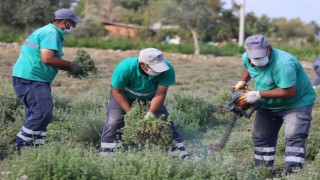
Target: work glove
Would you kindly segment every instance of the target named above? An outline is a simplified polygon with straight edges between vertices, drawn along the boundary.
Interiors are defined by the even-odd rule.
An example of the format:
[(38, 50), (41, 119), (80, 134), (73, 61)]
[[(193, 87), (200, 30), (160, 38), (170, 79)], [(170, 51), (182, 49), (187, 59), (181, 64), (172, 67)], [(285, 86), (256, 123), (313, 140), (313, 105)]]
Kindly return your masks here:
[(247, 85), (248, 84), (244, 81), (239, 81), (233, 88), (236, 92), (237, 90), (245, 88)]
[(82, 68), (78, 61), (74, 60), (76, 61), (72, 61), (71, 64), (71, 71), (76, 74), (80, 74), (82, 72)]
[(147, 112), (144, 117), (144, 119), (153, 118), (156, 116), (151, 112)]
[(260, 92), (261, 91), (250, 91), (248, 92), (243, 94), (240, 98), (240, 99), (244, 99), (246, 102), (250, 103), (254, 103), (260, 99), (261, 99)]

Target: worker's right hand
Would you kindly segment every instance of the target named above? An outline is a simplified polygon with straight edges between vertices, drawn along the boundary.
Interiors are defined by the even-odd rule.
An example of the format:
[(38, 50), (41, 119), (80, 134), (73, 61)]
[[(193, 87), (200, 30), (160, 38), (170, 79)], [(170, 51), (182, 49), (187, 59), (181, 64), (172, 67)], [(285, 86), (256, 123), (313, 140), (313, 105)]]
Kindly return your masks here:
[(76, 74), (80, 74), (82, 72), (82, 68), (78, 61), (74, 60), (76, 61), (72, 61), (71, 64), (71, 71)]
[(240, 89), (244, 89), (247, 85), (248, 84), (244, 81), (240, 81), (232, 88), (236, 91)]
[(244, 99), (246, 102), (250, 103), (254, 103), (260, 99), (261, 99), (260, 91), (249, 91), (245, 93), (238, 99)]
[(144, 119), (153, 118), (155, 117), (154, 113), (153, 113), (149, 111), (145, 114)]

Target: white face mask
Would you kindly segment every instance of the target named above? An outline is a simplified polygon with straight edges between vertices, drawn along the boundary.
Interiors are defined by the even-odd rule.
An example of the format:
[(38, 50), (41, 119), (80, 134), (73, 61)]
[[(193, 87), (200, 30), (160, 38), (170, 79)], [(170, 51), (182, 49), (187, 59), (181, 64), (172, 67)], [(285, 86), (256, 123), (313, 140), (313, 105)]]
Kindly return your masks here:
[(156, 76), (160, 74), (160, 72), (156, 72), (153, 70), (149, 68), (147, 69), (149, 70), (145, 71), (148, 75), (152, 76)]
[(69, 23), (68, 24), (70, 28), (68, 29), (65, 28), (64, 31), (66, 34), (71, 33), (74, 29)]
[(266, 56), (262, 58), (254, 58), (250, 59), (252, 64), (258, 67), (261, 67), (266, 65), (269, 61), (269, 60), (268, 56)]

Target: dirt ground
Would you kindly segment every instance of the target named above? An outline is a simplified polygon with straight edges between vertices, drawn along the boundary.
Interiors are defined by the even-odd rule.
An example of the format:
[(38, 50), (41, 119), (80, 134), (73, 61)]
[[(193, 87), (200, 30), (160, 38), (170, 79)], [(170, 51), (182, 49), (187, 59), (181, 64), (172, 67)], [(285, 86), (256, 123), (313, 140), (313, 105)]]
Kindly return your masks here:
[[(229, 89), (237, 82), (241, 75), (243, 68), (241, 62), (240, 57), (217, 57), (210, 55), (206, 56), (202, 55), (198, 56), (192, 55), (165, 53), (164, 56), (172, 63), (175, 68), (176, 74), (177, 84), (170, 88), (174, 91), (189, 90), (201, 93), (214, 93), (213, 89), (221, 88), (224, 89)], [(66, 72), (60, 71), (58, 74), (51, 87), (56, 91), (77, 94), (77, 92), (86, 91), (92, 88), (106, 88), (110, 87), (112, 72), (117, 63), (128, 57), (136, 56), (140, 53), (138, 50), (122, 51), (85, 48), (94, 60), (98, 69), (98, 76), (91, 79), (80, 80), (67, 77)], [(10, 82), (12, 68), (19, 55), (20, 47), (17, 43), (10, 44), (4, 43), (0, 43), (0, 77), (2, 81)], [(312, 62), (308, 61), (300, 61), (312, 81), (315, 77), (315, 74), (312, 68)], [(63, 51), (65, 55), (62, 59), (73, 60), (78, 48), (64, 48)]]

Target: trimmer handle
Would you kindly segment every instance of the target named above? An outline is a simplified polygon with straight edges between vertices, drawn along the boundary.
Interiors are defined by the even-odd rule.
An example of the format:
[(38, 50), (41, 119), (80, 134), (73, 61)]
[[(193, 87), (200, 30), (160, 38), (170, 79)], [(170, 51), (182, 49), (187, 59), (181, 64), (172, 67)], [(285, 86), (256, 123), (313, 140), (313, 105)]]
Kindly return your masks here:
[(249, 119), (250, 119), (251, 115), (255, 112), (254, 111), (258, 109), (262, 103), (261, 101), (257, 101), (256, 103), (251, 105), (250, 110), (248, 113), (245, 113), (245, 117)]

